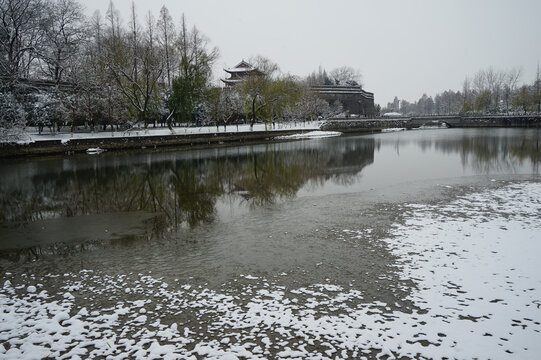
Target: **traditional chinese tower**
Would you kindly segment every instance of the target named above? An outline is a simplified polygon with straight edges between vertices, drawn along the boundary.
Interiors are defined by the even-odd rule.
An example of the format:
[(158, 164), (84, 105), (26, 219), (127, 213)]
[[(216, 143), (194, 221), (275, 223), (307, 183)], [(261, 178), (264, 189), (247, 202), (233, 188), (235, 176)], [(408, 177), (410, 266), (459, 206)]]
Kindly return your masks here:
[(253, 73), (260, 74), (261, 72), (248, 63), (243, 60), (233, 68), (225, 69), (223, 70), (229, 74), (228, 78), (221, 80), (228, 86), (232, 86), (240, 82), (241, 82)]

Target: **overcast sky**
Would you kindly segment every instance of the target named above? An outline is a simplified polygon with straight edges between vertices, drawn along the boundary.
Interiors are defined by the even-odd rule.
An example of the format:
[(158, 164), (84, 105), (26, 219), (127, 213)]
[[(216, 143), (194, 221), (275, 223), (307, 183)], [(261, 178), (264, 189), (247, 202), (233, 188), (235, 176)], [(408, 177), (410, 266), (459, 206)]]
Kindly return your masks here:
[[(517, 67), (523, 67), (522, 81), (530, 83), (534, 79), (538, 63), (541, 59), (541, 0), (451, 0), (444, 1), (428, 0), (372, 0), (368, 1), (342, 0), (325, 1), (315, 0), (134, 0), (142, 24), (149, 10), (156, 18), (162, 6), (166, 5), (177, 24), (183, 12), (190, 25), (196, 25), (221, 52), (216, 69), (233, 66), (241, 60), (257, 55), (268, 57), (279, 65), (282, 72), (305, 76), (320, 66), (328, 70), (344, 65), (359, 69), (363, 75), (364, 88), (375, 93), (375, 102), (384, 105), (396, 96), (411, 101), (416, 100), (424, 93), (432, 95), (447, 89), (459, 90), (465, 76), (473, 74), (480, 69), (492, 66), (499, 71)], [(98, 9), (104, 16), (110, 0), (81, 0), (89, 15)], [(114, 6), (119, 10), (124, 24), (128, 23), (131, 0), (113, 0)], [(215, 76), (225, 76), (222, 71)]]

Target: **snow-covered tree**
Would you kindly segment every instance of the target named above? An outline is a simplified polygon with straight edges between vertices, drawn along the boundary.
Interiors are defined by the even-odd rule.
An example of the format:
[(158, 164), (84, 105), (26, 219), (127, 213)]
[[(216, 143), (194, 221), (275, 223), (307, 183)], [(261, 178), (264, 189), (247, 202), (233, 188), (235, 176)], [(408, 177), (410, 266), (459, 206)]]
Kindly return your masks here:
[(26, 113), (23, 107), (13, 95), (9, 93), (0, 93), (0, 141), (18, 140), (22, 135), (26, 124)]
[(331, 109), (328, 102), (318, 96), (308, 87), (303, 87), (301, 95), (299, 99), (296, 104), (295, 111), (295, 118), (302, 121), (311, 120), (309, 121), (316, 120), (320, 115), (325, 117), (331, 113)]
[(339, 100), (335, 100), (331, 105), (330, 108), (331, 113), (330, 116), (337, 116), (343, 113), (344, 111), (343, 104)]
[(53, 90), (51, 91), (42, 91), (34, 94), (31, 101), (33, 106), (31, 114), (31, 124), (38, 127), (40, 134), (44, 127), (48, 127), (53, 134), (59, 129), (61, 123), (67, 116), (68, 111), (64, 105), (59, 92)]

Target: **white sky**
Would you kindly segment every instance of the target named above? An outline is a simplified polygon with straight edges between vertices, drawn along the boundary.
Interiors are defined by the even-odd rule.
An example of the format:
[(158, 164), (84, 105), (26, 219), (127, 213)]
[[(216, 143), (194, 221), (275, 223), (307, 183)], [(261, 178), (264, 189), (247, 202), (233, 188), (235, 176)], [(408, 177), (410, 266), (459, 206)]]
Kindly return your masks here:
[[(384, 105), (396, 96), (411, 101), (417, 100), (423, 93), (433, 95), (447, 89), (459, 90), (466, 75), (471, 75), (480, 69), (492, 66), (499, 71), (517, 67), (523, 67), (522, 81), (530, 83), (534, 79), (538, 62), (541, 61), (541, 0), (451, 0), (444, 1), (428, 0), (266, 0), (134, 0), (142, 24), (149, 9), (156, 18), (162, 5), (166, 5), (177, 24), (183, 12), (190, 25), (196, 25), (210, 40), (211, 45), (218, 47), (221, 55), (215, 70), (233, 66), (243, 58), (262, 55), (278, 63), (282, 72), (304, 76), (321, 66), (328, 70), (345, 64), (362, 71), (364, 88), (375, 93), (375, 102)], [(88, 15), (99, 9), (104, 16), (110, 0), (79, 0), (85, 5)], [(124, 24), (128, 22), (131, 0), (114, 0), (114, 5), (119, 10)], [(216, 77), (224, 76), (223, 72), (216, 71)]]

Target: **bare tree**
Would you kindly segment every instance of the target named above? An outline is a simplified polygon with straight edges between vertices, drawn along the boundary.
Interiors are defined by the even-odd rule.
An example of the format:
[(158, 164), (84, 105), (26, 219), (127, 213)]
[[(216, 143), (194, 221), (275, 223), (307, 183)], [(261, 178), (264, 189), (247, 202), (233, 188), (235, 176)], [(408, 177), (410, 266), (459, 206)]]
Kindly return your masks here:
[(538, 64), (537, 68), (536, 79), (534, 83), (533, 88), (534, 93), (533, 96), (533, 101), (535, 105), (536, 103), (538, 115), (541, 111), (541, 76), (539, 64)]
[(2, 0), (0, 3), (0, 75), (2, 88), (8, 88), (9, 91), (13, 91), (17, 81), (21, 78), (29, 76), (31, 64), (35, 58), (35, 51), (40, 41), (40, 24), (42, 3), (38, 0)]
[(137, 22), (134, 3), (132, 5), (132, 12), (129, 34), (120, 37), (112, 36), (107, 43), (108, 47), (102, 58), (117, 88), (122, 94), (135, 117), (137, 123), (143, 123), (146, 129), (148, 125), (148, 117), (153, 107), (157, 107), (159, 103), (158, 91), (158, 81), (162, 74), (163, 68), (162, 60), (153, 42), (153, 37), (148, 35), (146, 39), (141, 39), (140, 28)]
[(503, 93), (506, 106), (506, 111), (509, 112), (509, 105), (511, 100), (512, 94), (516, 91), (517, 85), (522, 73), (522, 68), (514, 68), (510, 70), (505, 74), (503, 89)]
[(473, 105), (474, 91), (472, 90), (472, 86), (470, 78), (466, 75), (462, 88), (462, 96), (460, 108), (459, 112), (467, 113), (471, 111), (473, 111)]
[(491, 103), (493, 108), (497, 109), (499, 105), (501, 95), (502, 87), (503, 81), (504, 83), (505, 73), (502, 71), (494, 70), (493, 67), (489, 67), (485, 72), (485, 76), (487, 84), (488, 89), (491, 94)]
[(65, 71), (71, 60), (78, 55), (80, 46), (88, 37), (84, 22), (85, 22), (82, 6), (74, 0), (58, 0), (49, 4), (45, 7), (46, 17), (46, 21), (44, 21), (44, 41), (40, 53), (40, 58), (45, 66), (41, 67), (45, 75), (56, 82), (57, 84), (61, 82)]
[(119, 37), (120, 35), (120, 18), (118, 10), (114, 7), (113, 1), (111, 0), (108, 7), (106, 14), (106, 18), (109, 24), (109, 26), (110, 36), (115, 37)]
[(331, 71), (330, 74), (336, 85), (361, 86), (361, 80), (362, 76), (360, 71), (348, 66), (342, 66)]
[(174, 48), (172, 45), (175, 41), (176, 34), (172, 18), (169, 13), (168, 9), (164, 6), (160, 9), (160, 13), (157, 25), (158, 35), (158, 40), (162, 49), (163, 49), (165, 60), (165, 69), (166, 81), (169, 91), (171, 90), (171, 86), (172, 78), (174, 74), (173, 66)]
[(474, 76), (472, 82), (473, 88), (476, 93), (480, 93), (488, 89), (487, 88), (486, 74), (484, 70), (479, 70)]
[(101, 45), (103, 34), (103, 27), (101, 13), (97, 9), (93, 14), (91, 20), (90, 19), (89, 31), (90, 37), (93, 37), (96, 46), (96, 50), (99, 54), (101, 51)]

